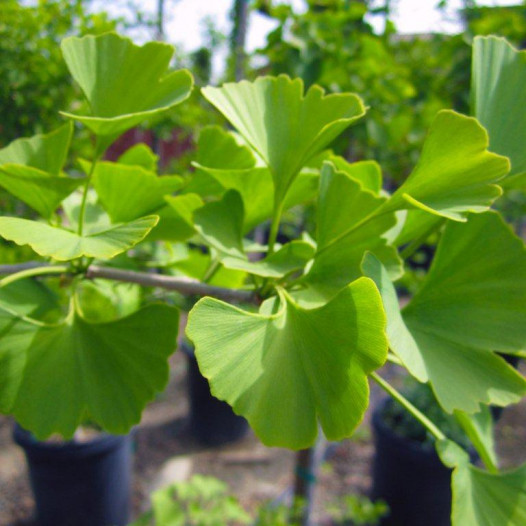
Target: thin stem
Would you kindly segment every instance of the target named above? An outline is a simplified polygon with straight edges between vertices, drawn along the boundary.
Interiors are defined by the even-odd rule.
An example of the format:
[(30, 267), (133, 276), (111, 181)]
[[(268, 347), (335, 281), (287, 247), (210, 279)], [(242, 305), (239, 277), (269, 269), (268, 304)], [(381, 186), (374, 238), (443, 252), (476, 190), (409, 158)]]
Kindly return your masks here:
[(283, 201), (276, 206), (275, 204), (273, 215), (269, 236), (268, 245), (268, 254), (266, 255), (270, 255), (274, 252), (274, 248), (277, 238), (281, 218), (283, 211), (284, 203)]
[(85, 182), (83, 190), (83, 194), (80, 208), (78, 220), (78, 234), (80, 237), (83, 233), (83, 229), (85, 218), (85, 213), (89, 188), (90, 183), (95, 170), (96, 165), (101, 155), (98, 151), (99, 147), (98, 140), (97, 138), (95, 146), (95, 153), (91, 165), (90, 170)]
[(400, 253), (400, 257), (405, 260), (412, 256), (424, 243), (432, 233), (442, 225), (445, 221), (445, 218), (436, 222), (421, 235), (408, 244)]
[(209, 283), (211, 280), (219, 270), (220, 268), (220, 263), (219, 259), (214, 259), (209, 267), (206, 272), (202, 280), (204, 284), (205, 283)]
[(437, 440), (444, 440), (447, 438), (443, 432), (428, 418), (391, 385), (374, 372), (370, 376), (377, 384), (401, 405), (417, 419)]
[(63, 274), (69, 272), (69, 267), (64, 265), (65, 266), (52, 266), (36, 267), (24, 269), (10, 275), (0, 281), (0, 288), (9, 285), (9, 284), (19, 280), (31, 277), (46, 275), (57, 274)]
[(0, 265), (0, 275), (9, 275), (17, 273), (23, 270), (38, 268), (43, 268), (41, 267), (49, 265), (36, 261), (30, 261), (22, 263), (14, 264), (8, 264)]
[(402, 366), (404, 365), (401, 359), (393, 353), (391, 352), (389, 352), (387, 356), (387, 361), (388, 361), (397, 365)]

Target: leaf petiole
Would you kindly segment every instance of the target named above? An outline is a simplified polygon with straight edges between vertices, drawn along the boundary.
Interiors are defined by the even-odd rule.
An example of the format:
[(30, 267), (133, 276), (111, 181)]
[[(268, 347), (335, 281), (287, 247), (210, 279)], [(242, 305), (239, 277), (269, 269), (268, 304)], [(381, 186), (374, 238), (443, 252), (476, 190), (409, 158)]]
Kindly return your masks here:
[(16, 273), (10, 275), (0, 280), (0, 288), (9, 285), (9, 284), (22, 279), (39, 276), (57, 274), (61, 274), (66, 273), (70, 271), (70, 266), (63, 265), (57, 266), (37, 267), (23, 270)]
[(96, 167), (97, 163), (102, 155), (99, 151), (99, 141), (97, 137), (95, 144), (95, 152), (93, 160), (83, 188), (83, 194), (79, 213), (78, 222), (78, 235), (82, 237), (84, 223), (88, 192), (90, 183)]
[(399, 392), (386, 381), (374, 372), (373, 371), (370, 375), (373, 380), (386, 392), (409, 412), (415, 418), (438, 440), (443, 440), (447, 439), (446, 435), (427, 417)]

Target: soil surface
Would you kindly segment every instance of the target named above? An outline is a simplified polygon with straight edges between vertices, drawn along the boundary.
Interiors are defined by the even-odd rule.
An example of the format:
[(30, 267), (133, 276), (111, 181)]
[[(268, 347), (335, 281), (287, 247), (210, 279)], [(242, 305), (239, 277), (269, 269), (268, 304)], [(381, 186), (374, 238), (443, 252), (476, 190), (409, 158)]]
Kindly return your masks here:
[[(295, 453), (282, 449), (264, 447), (251, 432), (244, 438), (230, 445), (208, 448), (198, 443), (190, 434), (187, 422), (188, 403), (186, 392), (186, 358), (177, 352), (172, 362), (172, 375), (168, 388), (145, 410), (141, 424), (136, 429), (136, 445), (133, 496), (133, 517), (149, 507), (149, 495), (152, 490), (176, 480), (185, 480), (195, 473), (213, 475), (225, 481), (247, 509), (252, 510), (264, 501), (285, 501), (292, 491)], [(371, 396), (371, 407), (362, 425), (351, 439), (335, 444), (328, 444), (327, 457), (318, 473), (313, 509), (313, 523), (319, 525), (332, 525), (329, 509), (343, 497), (350, 494), (367, 494), (371, 484), (370, 471), (373, 448), (368, 424), (371, 410), (384, 395), (373, 385)], [(12, 419), (0, 416), (0, 526), (33, 526), (34, 505), (29, 485), (23, 453), (12, 441)], [(526, 460), (526, 402), (506, 409), (498, 427), (499, 449), (503, 466), (515, 466)], [(399, 384), (396, 370), (389, 368), (381, 373)]]

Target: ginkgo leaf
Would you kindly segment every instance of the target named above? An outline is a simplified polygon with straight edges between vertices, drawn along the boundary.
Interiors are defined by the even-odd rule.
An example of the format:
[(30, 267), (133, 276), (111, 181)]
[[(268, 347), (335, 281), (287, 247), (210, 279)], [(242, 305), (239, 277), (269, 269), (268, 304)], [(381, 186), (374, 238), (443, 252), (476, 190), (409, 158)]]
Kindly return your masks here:
[(156, 172), (159, 156), (153, 152), (147, 144), (139, 143), (134, 145), (124, 152), (117, 160), (118, 163), (133, 166), (139, 166), (151, 172)]
[(197, 143), (196, 162), (200, 165), (213, 168), (228, 169), (245, 169), (254, 167), (256, 163), (255, 157), (251, 150), (246, 145), (240, 144), (233, 133), (224, 130), (218, 126), (207, 126), (201, 130)]
[(70, 37), (63, 40), (61, 46), (65, 61), (74, 79), (78, 82), (91, 107), (91, 115), (62, 114), (84, 124), (99, 137), (99, 154), (103, 151), (114, 139), (127, 130), (147, 119), (161, 115), (190, 96), (194, 80), (187, 70), (167, 72), (174, 50), (173, 46), (158, 42), (149, 42), (142, 46), (136, 46), (130, 39), (122, 37), (114, 33), (106, 33), (98, 36)]
[(361, 100), (355, 94), (334, 94), (325, 96), (323, 90), (316, 86), (312, 87), (304, 94), (303, 82), (299, 79), (292, 80), (283, 74), (278, 77), (261, 77), (252, 82), (243, 81), (236, 83), (228, 83), (219, 88), (207, 87), (202, 90), (203, 95), (223, 114), (269, 166), (274, 180), (276, 205), (281, 204), (292, 182), (306, 162), (326, 146), (351, 124), (365, 114), (365, 108)]
[(60, 173), (65, 162), (73, 131), (72, 123), (68, 123), (47, 134), (39, 134), (29, 138), (17, 139), (4, 148), (0, 150), (0, 165), (7, 164), (25, 165), (34, 168), (51, 175), (58, 176)]
[(2, 335), (2, 345), (0, 349), (0, 411), (5, 414), (12, 414), (20, 424), (41, 439), (58, 432), (65, 437), (71, 437), (77, 427), (87, 418), (111, 433), (125, 433), (138, 422), (145, 404), (165, 387), (169, 376), (168, 357), (175, 349), (178, 324), (178, 313), (176, 309), (161, 305), (151, 305), (125, 318), (106, 323), (94, 324), (87, 322), (73, 309), (62, 323), (51, 325), (40, 323), (0, 307), (0, 331)]
[(461, 411), (455, 411), (454, 416), (468, 437), (486, 466), (488, 468), (495, 471), (498, 469), (498, 463), (497, 454), (495, 449), (494, 428), (494, 422), (491, 408), (487, 406), (482, 406), (480, 412), (473, 414), (466, 413)]
[(512, 163), (509, 178), (502, 182), (505, 186), (512, 179), (526, 176), (526, 89), (526, 51), (518, 51), (503, 38), (491, 37), (475, 37), (473, 44), (472, 83), (472, 110), (474, 115), (488, 131), (491, 150), (508, 157)]
[(220, 200), (208, 203), (195, 211), (193, 215), (194, 225), (197, 231), (205, 242), (217, 250), (220, 255), (228, 255), (237, 258), (245, 258), (242, 240), (243, 228), (243, 217), (244, 213), (242, 200), (238, 192), (232, 190), (225, 193)]
[(47, 219), (51, 217), (62, 201), (74, 191), (84, 180), (80, 178), (72, 178), (61, 176), (54, 176), (33, 167), (16, 164), (4, 164), (0, 166), (0, 185), (11, 194), (27, 204), (42, 216)]
[(495, 473), (489, 473), (474, 466), (470, 463), (469, 455), (453, 442), (446, 440), (437, 442), (437, 450), (443, 463), (453, 469), (452, 480), (452, 526), (521, 526), (526, 523), (526, 463), (514, 470)]
[(372, 192), (378, 195), (382, 187), (382, 174), (380, 165), (374, 161), (363, 161), (350, 163), (340, 156), (331, 156), (329, 160), (334, 165), (337, 170), (345, 173), (352, 178), (357, 180), (362, 184), (363, 188)]
[(364, 189), (361, 184), (346, 173), (337, 171), (332, 163), (326, 161), (322, 167), (317, 207), (317, 250), (312, 266), (302, 282), (311, 289), (300, 295), (304, 300), (315, 301), (318, 297), (325, 301), (343, 287), (361, 275), (360, 267), (365, 251), (372, 251), (391, 268), (393, 277), (398, 277), (401, 273), (401, 263), (396, 250), (388, 245), (381, 235), (392, 227), (396, 221), (394, 213), (389, 213), (374, 219), (367, 223), (362, 222), (384, 204), (386, 199)]
[(471, 413), (478, 412), (481, 403), (504, 406), (519, 401), (526, 393), (526, 379), (493, 351), (511, 352), (526, 348), (526, 303), (526, 252), (523, 242), (516, 237), (497, 214), (489, 212), (484, 214), (471, 216), (467, 224), (455, 223), (447, 224), (438, 247), (432, 266), (421, 288), (400, 315), (395, 290), (381, 264), (369, 254), (364, 261), (364, 273), (375, 281), (381, 293), (388, 319), (387, 331), (391, 348), (402, 360), (410, 372), (420, 381), (430, 383), (441, 405), (446, 411), (461, 410)]
[(28, 316), (38, 319), (50, 311), (60, 309), (58, 296), (41, 282), (30, 278), (16, 281), (0, 288), (0, 307), (8, 309), (24, 316)]
[[(264, 221), (272, 217), (274, 187), (272, 177), (268, 167), (256, 167), (248, 169), (219, 169), (207, 167), (194, 163), (199, 172), (207, 174), (220, 185), (220, 188), (214, 187), (214, 193), (220, 195), (227, 190), (236, 190), (242, 198), (245, 212), (243, 232), (248, 232)], [(284, 202), (284, 210), (313, 199), (318, 188), (319, 182), (319, 176), (317, 171), (305, 171), (301, 172), (291, 185)]]
[(220, 260), (224, 267), (232, 269), (243, 270), (251, 274), (264, 277), (281, 278), (294, 271), (303, 269), (310, 259), (314, 256), (315, 248), (309, 243), (303, 241), (295, 240), (284, 245), (277, 251), (261, 260), (251, 261), (246, 258), (224, 257)]
[(6, 147), (0, 150), (0, 186), (35, 210), (43, 217), (47, 219), (51, 217), (62, 201), (76, 189), (84, 180), (61, 176), (61, 170), (64, 164), (71, 140), (72, 130), (72, 124), (68, 123), (54, 131), (46, 134), (15, 140)]
[(149, 236), (149, 240), (157, 239), (175, 241), (184, 241), (194, 236), (197, 232), (194, 226), (193, 219), (193, 212), (204, 205), (203, 200), (196, 194), (189, 193), (175, 196), (165, 196), (165, 201), (169, 204), (157, 212), (159, 216), (159, 223)]
[(350, 435), (361, 420), (368, 404), (367, 374), (381, 366), (386, 358), (385, 319), (377, 289), (369, 279), (361, 278), (342, 290), (336, 297), (324, 306), (314, 309), (304, 309), (295, 303), (286, 293), (282, 293), (279, 308), (274, 314), (251, 313), (212, 298), (204, 298), (197, 303), (190, 313), (186, 333), (195, 345), (196, 355), (201, 372), (209, 381), (213, 395), (227, 401), (237, 413), (245, 417), (264, 444), (299, 449), (312, 445), (317, 435), (318, 420), (327, 438), (337, 440)]
[(81, 236), (71, 231), (30, 220), (11, 217), (0, 217), (0, 236), (21, 245), (29, 245), (36, 253), (62, 261), (71, 260), (83, 256), (101, 259), (109, 259), (129, 249), (142, 240), (157, 223), (159, 216), (147, 216), (128, 223), (113, 225), (109, 229)]
[(183, 178), (176, 176), (159, 176), (139, 166), (129, 166), (118, 163), (102, 162), (97, 164), (94, 175), (93, 182), (96, 191), (104, 208), (108, 213), (114, 223), (127, 222), (157, 211), (166, 204), (164, 197), (178, 190), (183, 185)]
[(449, 110), (441, 110), (432, 124), (425, 142), (420, 159), (412, 173), (382, 208), (382, 212), (411, 208), (416, 208), (457, 221), (465, 221), (466, 212), (485, 212), (502, 192), (499, 186), (492, 184), (503, 178), (509, 172), (509, 162), (507, 158), (487, 151), (489, 142), (487, 133), (474, 118), (464, 116)]

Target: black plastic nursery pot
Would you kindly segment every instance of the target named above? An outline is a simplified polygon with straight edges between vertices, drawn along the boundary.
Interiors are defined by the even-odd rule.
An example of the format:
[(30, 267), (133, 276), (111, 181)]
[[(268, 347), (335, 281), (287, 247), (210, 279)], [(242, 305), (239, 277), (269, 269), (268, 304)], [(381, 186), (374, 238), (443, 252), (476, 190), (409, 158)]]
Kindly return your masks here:
[(434, 448), (396, 434), (384, 422), (382, 416), (385, 404), (393, 401), (387, 400), (373, 412), (372, 424), (375, 448), (375, 455), (373, 465), (373, 484), (371, 496), (373, 500), (383, 499), (389, 507), (390, 513), (381, 522), (381, 526), (450, 526), (451, 502), (451, 471), (442, 464)]
[(14, 431), (14, 439), (24, 450), (28, 466), (30, 479), (36, 505), (37, 523), (41, 526), (123, 526), (128, 524), (130, 511), (132, 466), (132, 441), (130, 436), (101, 435), (87, 442), (78, 442), (72, 441), (59, 443), (41, 442), (35, 439), (31, 433), (16, 425)]
[(247, 422), (243, 417), (236, 415), (228, 404), (211, 395), (208, 381), (200, 373), (193, 347), (184, 341), (180, 347), (182, 352), (186, 355), (188, 367), (188, 390), (190, 411), (189, 422), (191, 433), (202, 443), (208, 445), (220, 445), (240, 439), (247, 433), (249, 427)]

